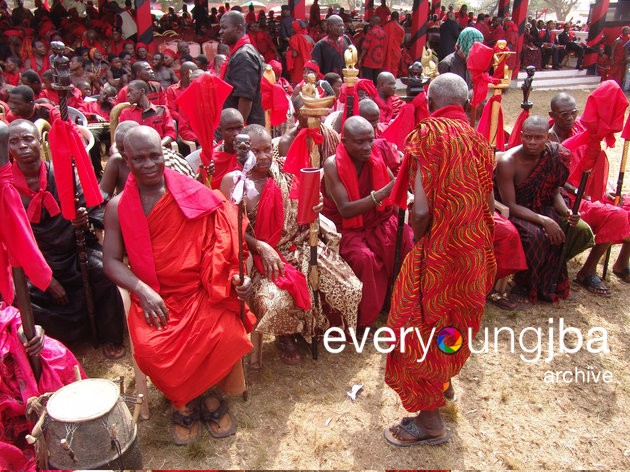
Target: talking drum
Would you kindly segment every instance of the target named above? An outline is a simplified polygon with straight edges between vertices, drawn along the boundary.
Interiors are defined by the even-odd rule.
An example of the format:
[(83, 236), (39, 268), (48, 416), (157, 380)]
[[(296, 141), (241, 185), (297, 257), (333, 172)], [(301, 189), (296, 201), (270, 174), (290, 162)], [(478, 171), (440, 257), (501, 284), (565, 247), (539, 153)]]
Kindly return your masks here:
[(137, 439), (137, 427), (133, 424), (131, 415), (128, 408), (121, 398), (118, 386), (109, 380), (101, 379), (85, 379), (65, 386), (53, 394), (47, 403), (48, 423), (45, 432), (49, 456), (49, 464), (51, 468), (66, 469), (142, 469), (142, 460)]

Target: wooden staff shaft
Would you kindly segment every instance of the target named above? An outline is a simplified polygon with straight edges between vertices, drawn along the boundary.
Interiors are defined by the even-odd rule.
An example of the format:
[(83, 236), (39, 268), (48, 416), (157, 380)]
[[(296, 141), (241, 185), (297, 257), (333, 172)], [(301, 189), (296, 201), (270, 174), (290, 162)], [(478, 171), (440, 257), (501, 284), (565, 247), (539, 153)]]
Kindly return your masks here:
[[(239, 250), (238, 255), (239, 275), (241, 286), (244, 282), (244, 276), (245, 272), (244, 261), (243, 238), (243, 216), (245, 211), (245, 207), (244, 200), (245, 196), (244, 196), (238, 206), (238, 216), (237, 220), (238, 226), (238, 244)], [(244, 325), (246, 320), (245, 303), (244, 301), (241, 301), (240, 306), (240, 317)]]
[[(582, 173), (580, 182), (575, 200), (573, 205), (572, 212), (573, 214), (577, 214), (582, 200), (590, 172), (590, 171)], [(558, 277), (562, 266), (565, 262), (568, 254), (569, 244), (569, 240), (572, 235), (574, 231), (574, 227), (569, 225), (566, 235), (565, 241), (559, 262)], [(557, 282), (557, 276), (556, 279)]]
[[(318, 312), (321, 308), (320, 303), (319, 286), (318, 251), (319, 229), (319, 219), (317, 218), (310, 224), (309, 233), (310, 259), (309, 264), (309, 280), (313, 294), (313, 304)], [(307, 140), (311, 166), (315, 168), (320, 168), (321, 158), (317, 144), (312, 138), (308, 137)], [(311, 346), (313, 359), (318, 359), (318, 353), (317, 336), (315, 332), (312, 338)], [(309, 128), (319, 128), (320, 123), (320, 119), (312, 117), (308, 117), (307, 124)]]
[[(28, 342), (35, 336), (35, 324), (32, 309), (30, 295), (23, 269), (20, 267), (14, 267), (12, 270), (15, 288), (18, 307), (22, 323), (22, 329)], [(39, 381), (41, 374), (41, 359), (39, 355), (33, 356), (29, 356), (29, 362), (36, 380)]]
[[(492, 103), (491, 112), (490, 127), (489, 138), (490, 144), (493, 148), (496, 147), (497, 136), (498, 130), (498, 121), (501, 104), (498, 100)], [(496, 88), (494, 91), (493, 95), (498, 96), (502, 95), (502, 89)]]

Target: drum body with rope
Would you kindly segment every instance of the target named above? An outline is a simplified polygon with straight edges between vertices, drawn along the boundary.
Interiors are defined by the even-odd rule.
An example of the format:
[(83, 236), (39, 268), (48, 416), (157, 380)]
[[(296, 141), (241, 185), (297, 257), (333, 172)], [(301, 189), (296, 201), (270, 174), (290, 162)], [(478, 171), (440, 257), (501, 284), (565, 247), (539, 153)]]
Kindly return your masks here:
[(142, 460), (137, 437), (137, 427), (133, 423), (129, 409), (120, 397), (119, 387), (114, 383), (105, 379), (85, 379), (65, 386), (52, 395), (47, 404), (48, 421), (45, 431), (50, 467), (60, 469), (142, 469)]

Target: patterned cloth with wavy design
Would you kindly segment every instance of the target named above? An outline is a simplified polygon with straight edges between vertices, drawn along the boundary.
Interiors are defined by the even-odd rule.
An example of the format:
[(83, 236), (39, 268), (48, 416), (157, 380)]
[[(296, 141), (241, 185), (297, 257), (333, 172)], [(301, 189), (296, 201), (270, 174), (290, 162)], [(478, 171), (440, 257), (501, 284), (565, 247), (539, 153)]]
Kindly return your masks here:
[[(390, 313), (387, 325), (397, 334), (397, 347), (388, 354), (385, 377), (386, 383), (398, 393), (405, 409), (411, 412), (435, 409), (445, 404), (443, 394), (444, 384), (460, 370), (470, 355), (468, 344), (469, 332), (473, 337), (479, 329), (486, 297), (493, 285), (496, 269), (493, 247), (493, 219), (487, 203), (487, 197), (492, 191), (493, 154), (486, 140), (464, 121), (464, 113), (450, 112), (436, 113), (420, 123), (408, 138), (405, 150), (405, 159), (401, 171), (408, 169), (407, 176), (411, 185), (415, 183), (416, 174), (420, 171), (432, 218), (429, 229), (405, 259), (394, 288)], [(444, 327), (454, 327), (464, 335), (462, 348), (454, 354), (446, 354), (440, 351), (436, 342), (437, 335)], [(415, 329), (405, 337), (403, 352), (400, 336), (401, 328)], [(427, 355), (422, 361), (424, 347), (428, 342)]]

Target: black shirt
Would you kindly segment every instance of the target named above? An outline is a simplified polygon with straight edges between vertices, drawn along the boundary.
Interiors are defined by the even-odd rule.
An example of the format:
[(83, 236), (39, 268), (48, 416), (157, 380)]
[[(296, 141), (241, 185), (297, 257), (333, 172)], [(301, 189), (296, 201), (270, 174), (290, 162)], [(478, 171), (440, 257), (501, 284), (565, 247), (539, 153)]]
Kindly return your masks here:
[(229, 59), (224, 80), (228, 83), (233, 86), (233, 91), (224, 103), (223, 108), (233, 108), (238, 109), (238, 103), (239, 97), (243, 97), (252, 100), (252, 107), (249, 117), (244, 121), (248, 124), (256, 124), (265, 125), (265, 117), (261, 102), (261, 88), (260, 84), (263, 72), (263, 61), (259, 54), (252, 44), (246, 44), (235, 51)]

